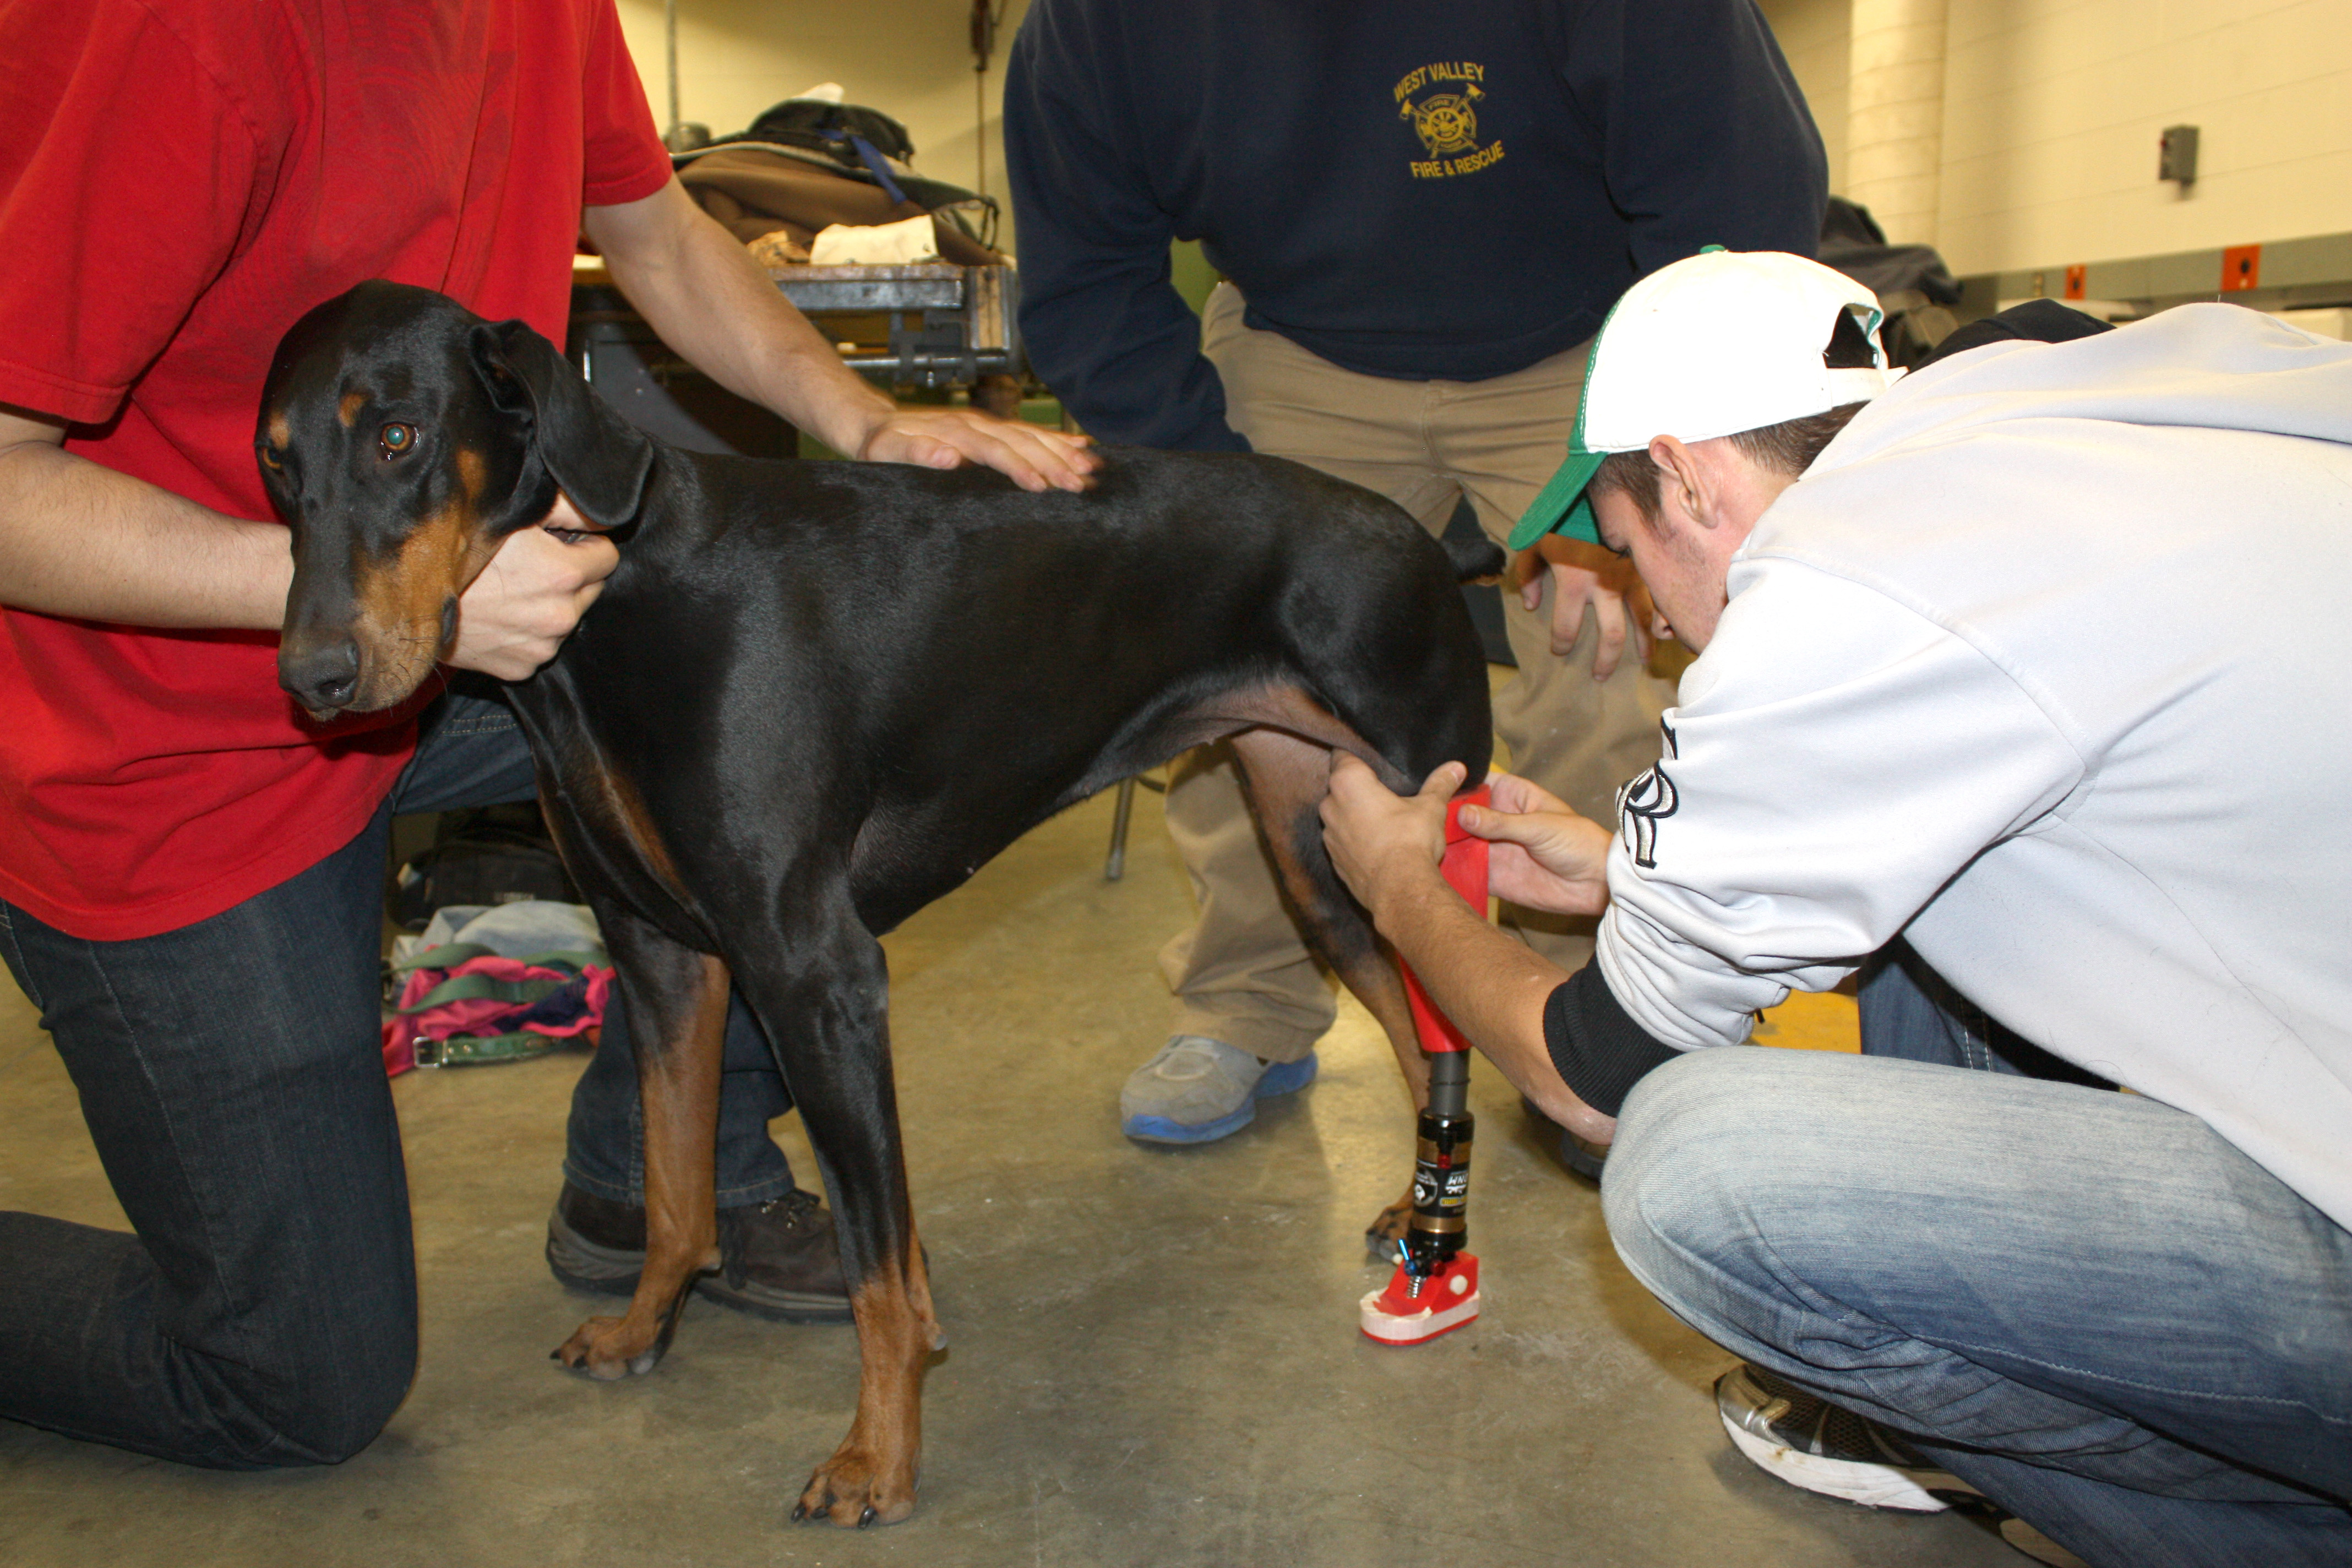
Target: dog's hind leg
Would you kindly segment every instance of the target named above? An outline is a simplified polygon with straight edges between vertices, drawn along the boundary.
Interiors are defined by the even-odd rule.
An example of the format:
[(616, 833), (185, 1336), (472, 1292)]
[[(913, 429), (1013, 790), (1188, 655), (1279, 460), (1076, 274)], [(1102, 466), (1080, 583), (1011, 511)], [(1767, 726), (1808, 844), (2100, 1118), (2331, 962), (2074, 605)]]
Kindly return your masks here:
[(887, 972), (882, 948), (854, 914), (845, 889), (831, 889), (777, 934), (774, 963), (740, 954), (740, 982), (776, 1048), (831, 1195), (859, 1341), (861, 1376), (856, 1417), (839, 1448), (814, 1471), (792, 1514), (852, 1527), (903, 1521), (914, 1509), (920, 1447), (920, 1381), (924, 1367), (942, 1342), (914, 1227), (905, 1173), (887, 1029)]
[(646, 1259), (629, 1310), (623, 1318), (592, 1318), (553, 1355), (565, 1365), (607, 1380), (650, 1371), (666, 1350), (696, 1275), (719, 1265), (714, 1199), (714, 1151), (724, 1027), (730, 991), (729, 972), (719, 960), (684, 947), (635, 918), (600, 909), (600, 922), (618, 966), (622, 1000), (633, 1028), (645, 1132)]
[[(1281, 731), (1257, 728), (1231, 738), (1244, 777), (1244, 787), (1284, 897), (1307, 942), (1381, 1024), (1419, 1109), (1427, 1103), (1429, 1068), (1413, 1026), (1404, 986), (1391, 952), (1376, 934), (1368, 918), (1341, 883), (1324, 847), (1318, 807), (1328, 789), (1331, 752), (1323, 746)], [(1366, 1234), (1374, 1243), (1402, 1238), (1411, 1210), (1410, 1183), (1402, 1197), (1381, 1209)]]

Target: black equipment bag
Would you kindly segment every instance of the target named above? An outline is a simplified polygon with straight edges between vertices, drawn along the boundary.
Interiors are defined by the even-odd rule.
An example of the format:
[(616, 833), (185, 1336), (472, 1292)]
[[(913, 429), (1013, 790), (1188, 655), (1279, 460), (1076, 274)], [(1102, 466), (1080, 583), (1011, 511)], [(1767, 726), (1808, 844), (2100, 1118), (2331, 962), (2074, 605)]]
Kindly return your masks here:
[(1932, 246), (1888, 244), (1885, 233), (1867, 208), (1834, 195), (1828, 200), (1818, 253), (1820, 262), (1863, 283), (1879, 296), (1885, 319), (1881, 336), (1892, 364), (1916, 369), (1957, 326), (1957, 320), (1948, 307), (1961, 300), (1962, 288)]
[(440, 816), (433, 845), (399, 868), (387, 896), (387, 911), (394, 923), (411, 932), (422, 931), (436, 910), (449, 905), (492, 905), (536, 899), (576, 904), (580, 900), (535, 802), (452, 811)]
[(885, 157), (903, 163), (911, 159), (915, 150), (903, 123), (875, 109), (856, 105), (830, 103), (816, 100), (796, 99), (782, 102), (762, 112), (744, 133), (717, 139), (720, 142), (752, 141), (803, 147), (826, 153), (847, 168), (863, 170), (866, 166), (852, 139), (863, 139)]
[[(858, 105), (795, 98), (770, 107), (748, 129), (673, 154), (673, 163), (690, 196), (747, 245), (780, 227), (803, 247), (827, 224), (879, 225), (929, 213), (941, 220), (941, 255), (950, 262), (964, 266), (999, 264), (1004, 258), (992, 247), (1000, 212), (996, 198), (890, 166), (912, 158), (915, 149), (902, 123), (880, 110)], [(850, 190), (825, 190), (830, 179), (855, 183)]]

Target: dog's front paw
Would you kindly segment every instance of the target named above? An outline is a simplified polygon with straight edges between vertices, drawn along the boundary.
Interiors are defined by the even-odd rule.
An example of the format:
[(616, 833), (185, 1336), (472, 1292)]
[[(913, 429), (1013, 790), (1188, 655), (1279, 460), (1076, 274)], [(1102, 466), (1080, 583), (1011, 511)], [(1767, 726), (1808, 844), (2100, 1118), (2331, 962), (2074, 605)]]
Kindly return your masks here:
[(824, 1520), (842, 1527), (856, 1528), (899, 1522), (911, 1515), (915, 1503), (916, 1482), (912, 1455), (898, 1460), (873, 1454), (853, 1443), (847, 1443), (814, 1472), (791, 1515), (793, 1521)]
[(627, 1319), (596, 1317), (586, 1321), (573, 1335), (550, 1355), (566, 1367), (602, 1381), (613, 1381), (652, 1371), (667, 1347), (667, 1334), (648, 1334), (634, 1330)]

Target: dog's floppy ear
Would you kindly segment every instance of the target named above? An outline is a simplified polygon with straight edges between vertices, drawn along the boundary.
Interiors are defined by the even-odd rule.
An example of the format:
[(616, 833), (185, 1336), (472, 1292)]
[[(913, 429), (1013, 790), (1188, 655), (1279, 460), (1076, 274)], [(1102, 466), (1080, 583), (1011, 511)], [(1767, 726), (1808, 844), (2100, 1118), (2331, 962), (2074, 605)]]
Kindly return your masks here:
[(636, 516), (655, 454), (648, 439), (604, 405), (548, 340), (522, 321), (477, 324), (469, 330), (468, 354), (492, 404), (502, 411), (530, 417), (541, 461), (585, 520), (604, 531), (622, 527)]

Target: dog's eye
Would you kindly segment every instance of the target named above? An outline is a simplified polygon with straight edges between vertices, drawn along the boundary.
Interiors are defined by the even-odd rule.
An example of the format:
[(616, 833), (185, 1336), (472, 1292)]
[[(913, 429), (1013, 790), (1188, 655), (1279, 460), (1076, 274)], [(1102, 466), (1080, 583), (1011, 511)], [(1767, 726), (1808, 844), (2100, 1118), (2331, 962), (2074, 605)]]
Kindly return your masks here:
[(417, 439), (417, 433), (414, 426), (401, 423), (391, 423), (383, 426), (380, 434), (380, 446), (382, 457), (387, 460), (403, 455), (413, 448)]
[(259, 457), (263, 464), (273, 471), (282, 471), (282, 464), (276, 449), (265, 445), (259, 448)]

